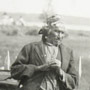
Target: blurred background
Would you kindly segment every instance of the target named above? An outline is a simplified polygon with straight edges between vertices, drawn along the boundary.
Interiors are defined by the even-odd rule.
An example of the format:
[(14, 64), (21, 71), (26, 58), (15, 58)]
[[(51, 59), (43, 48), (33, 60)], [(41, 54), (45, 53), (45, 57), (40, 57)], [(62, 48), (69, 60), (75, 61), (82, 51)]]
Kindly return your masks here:
[[(65, 27), (65, 28), (68, 33), (68, 37), (64, 39), (63, 43), (68, 46), (74, 50), (74, 54), (76, 61), (76, 65), (78, 72), (79, 70), (79, 60), (82, 60), (80, 61), (81, 65), (80, 64), (81, 75), (79, 85), (77, 89), (82, 90), (90, 90), (90, 71), (89, 73), (90, 65), (90, 10), (89, 12), (90, 4), (90, 0), (0, 0), (0, 77), (1, 79), (6, 77), (6, 76), (4, 77), (4, 74), (7, 75), (7, 73), (2, 73), (2, 70), (9, 70), (12, 64), (23, 46), (28, 43), (41, 40), (41, 36), (37, 34), (40, 29), (45, 23), (45, 19), (48, 14), (48, 16), (56, 14), (60, 15), (62, 23)], [(8, 81), (9, 84), (12, 81)]]

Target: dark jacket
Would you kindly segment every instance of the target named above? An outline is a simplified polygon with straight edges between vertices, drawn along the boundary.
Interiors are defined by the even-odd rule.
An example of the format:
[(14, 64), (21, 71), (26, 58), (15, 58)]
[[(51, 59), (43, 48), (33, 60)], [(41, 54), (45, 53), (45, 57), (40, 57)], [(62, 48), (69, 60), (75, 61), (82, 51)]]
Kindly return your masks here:
[[(38, 65), (41, 65), (45, 63), (45, 52), (43, 44), (40, 42), (33, 42), (35, 43), (31, 43), (27, 45), (25, 45), (19, 54), (16, 60), (11, 67), (11, 76), (15, 79), (20, 81), (20, 84), (24, 85), (23, 86), (23, 87), (19, 89), (21, 90), (39, 90), (40, 85), (44, 77), (46, 72), (38, 71), (37, 73), (36, 69)], [(72, 51), (68, 48), (61, 44), (59, 47), (59, 48), (61, 51), (61, 67), (62, 69), (65, 73), (65, 77), (66, 79), (64, 83), (62, 80), (58, 79), (58, 83), (60, 84), (60, 90), (70, 90), (74, 89), (78, 81), (78, 75), (75, 68), (75, 64)]]

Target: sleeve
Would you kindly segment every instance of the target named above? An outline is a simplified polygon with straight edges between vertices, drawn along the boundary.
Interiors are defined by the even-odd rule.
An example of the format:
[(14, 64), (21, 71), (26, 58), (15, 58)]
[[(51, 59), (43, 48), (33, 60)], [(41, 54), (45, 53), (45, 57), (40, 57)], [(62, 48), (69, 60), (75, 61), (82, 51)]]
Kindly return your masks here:
[(31, 45), (30, 47), (24, 46), (20, 52), (15, 62), (12, 64), (11, 69), (11, 77), (17, 80), (20, 80), (24, 77), (31, 77), (35, 71), (36, 67), (36, 66), (32, 64), (28, 64), (29, 60), (30, 60), (30, 56), (29, 56), (31, 48)]
[(61, 68), (60, 70), (60, 74), (61, 78), (60, 79), (64, 84), (65, 87), (70, 90), (74, 89), (78, 84), (78, 72), (76, 71), (74, 58), (73, 57), (73, 53), (71, 51), (71, 56), (69, 64), (67, 71), (68, 72), (64, 72)]

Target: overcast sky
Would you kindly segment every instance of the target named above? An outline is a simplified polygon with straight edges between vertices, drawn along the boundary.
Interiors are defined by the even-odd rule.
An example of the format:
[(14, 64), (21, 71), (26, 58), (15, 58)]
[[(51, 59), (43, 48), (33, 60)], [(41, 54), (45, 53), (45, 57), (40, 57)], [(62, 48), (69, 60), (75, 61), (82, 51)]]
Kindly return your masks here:
[[(63, 15), (79, 16), (82, 17), (89, 17), (90, 19), (90, 9), (89, 11), (90, 7), (90, 0), (51, 0), (53, 2), (50, 4), (55, 13)], [(49, 0), (0, 0), (0, 11), (10, 12), (14, 12), (14, 13), (18, 12), (27, 13), (41, 13), (42, 11), (47, 9), (48, 2), (51, 1)]]

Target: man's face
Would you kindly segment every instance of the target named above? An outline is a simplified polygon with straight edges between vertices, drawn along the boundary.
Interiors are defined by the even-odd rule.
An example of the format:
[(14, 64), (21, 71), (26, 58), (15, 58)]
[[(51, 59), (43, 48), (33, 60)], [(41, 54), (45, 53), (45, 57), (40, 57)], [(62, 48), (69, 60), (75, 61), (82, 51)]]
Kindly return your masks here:
[(48, 42), (56, 46), (61, 44), (61, 42), (64, 36), (64, 33), (60, 31), (51, 31), (47, 37), (47, 42)]

